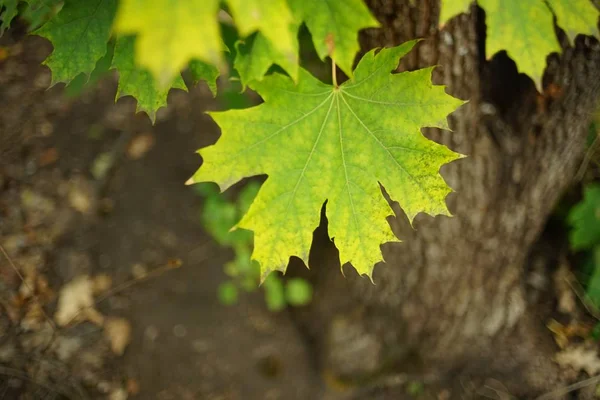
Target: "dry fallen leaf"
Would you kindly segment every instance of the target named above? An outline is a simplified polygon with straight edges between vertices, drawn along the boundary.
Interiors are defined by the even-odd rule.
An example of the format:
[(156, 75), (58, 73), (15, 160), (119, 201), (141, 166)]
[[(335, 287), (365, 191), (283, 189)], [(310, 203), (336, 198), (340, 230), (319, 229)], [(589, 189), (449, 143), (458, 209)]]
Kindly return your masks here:
[(128, 394), (126, 390), (122, 388), (116, 388), (111, 391), (108, 397), (109, 400), (127, 400), (128, 396)]
[(140, 392), (140, 387), (139, 383), (136, 379), (132, 378), (128, 378), (126, 384), (127, 392), (132, 395), (136, 395)]
[(570, 283), (573, 279), (573, 275), (569, 268), (568, 264), (565, 262), (561, 262), (560, 266), (553, 275), (554, 284), (558, 301), (557, 308), (559, 312), (566, 314), (572, 314), (576, 309), (576, 297)]
[(594, 345), (590, 346), (585, 344), (577, 344), (571, 346), (566, 349), (561, 351), (555, 355), (554, 359), (560, 366), (573, 368), (574, 370), (579, 371), (583, 370), (591, 376), (597, 375), (600, 371), (600, 358), (598, 358), (597, 349)]
[(124, 318), (112, 317), (107, 317), (104, 322), (104, 331), (105, 337), (109, 340), (112, 352), (118, 355), (122, 355), (130, 341), (131, 337), (131, 330), (132, 330), (130, 322)]
[(60, 290), (57, 308), (54, 318), (56, 322), (59, 326), (64, 326), (75, 320), (88, 320), (100, 326), (103, 321), (103, 317), (94, 307), (94, 301), (93, 297), (94, 283), (87, 274), (76, 278), (64, 285)]
[(146, 133), (135, 136), (131, 141), (127, 149), (127, 156), (131, 159), (136, 160), (142, 158), (154, 145), (154, 137), (149, 133)]
[(546, 326), (554, 334), (554, 338), (558, 346), (562, 349), (566, 348), (570, 341), (570, 338), (577, 337), (584, 339), (588, 338), (591, 333), (592, 327), (577, 321), (571, 322), (567, 325), (564, 325), (553, 319), (550, 319)]
[(105, 274), (101, 274), (94, 276), (92, 280), (93, 284), (93, 294), (96, 295), (100, 294), (108, 290), (112, 285), (112, 278), (109, 276)]

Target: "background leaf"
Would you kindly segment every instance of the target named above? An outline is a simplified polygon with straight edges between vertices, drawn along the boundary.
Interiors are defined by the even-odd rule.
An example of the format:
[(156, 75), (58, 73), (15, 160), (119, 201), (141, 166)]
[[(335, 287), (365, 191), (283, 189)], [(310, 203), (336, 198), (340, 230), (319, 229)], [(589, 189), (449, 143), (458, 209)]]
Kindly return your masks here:
[(61, 82), (68, 83), (81, 73), (88, 75), (93, 71), (98, 60), (106, 54), (110, 31), (117, 5), (117, 0), (88, 0), (84, 1), (66, 0), (60, 12), (43, 26), (32, 33), (49, 39), (52, 43), (54, 50), (44, 63), (52, 70), (52, 85)]
[(10, 26), (13, 19), (17, 16), (18, 12), (18, 0), (0, 0), (0, 35), (2, 35)]
[(289, 0), (294, 15), (298, 15), (306, 24), (311, 34), (314, 45), (319, 57), (323, 60), (328, 56), (332, 56), (339, 67), (346, 75), (351, 76), (353, 63), (359, 48), (358, 33), (361, 29), (380, 26), (379, 22), (372, 16), (362, 0)]
[(119, 80), (116, 97), (117, 99), (123, 96), (130, 95), (134, 96), (137, 101), (136, 111), (143, 111), (147, 113), (152, 121), (155, 122), (156, 111), (167, 104), (167, 96), (170, 88), (187, 89), (180, 75), (174, 76), (171, 86), (166, 88), (160, 88), (149, 71), (135, 65), (134, 58), (134, 47), (135, 37), (128, 36), (117, 39), (114, 52), (113, 62), (112, 66), (119, 71)]
[(598, 24), (598, 18), (600, 15), (600, 11), (594, 6), (590, 0), (547, 0), (557, 18), (557, 23), (566, 33), (572, 44), (578, 34), (584, 34), (599, 37)]
[(584, 187), (584, 198), (580, 203), (573, 207), (568, 216), (568, 222), (573, 228), (570, 234), (570, 241), (573, 249), (578, 250), (591, 248), (595, 245), (600, 243), (600, 184), (592, 184)]
[(150, 71), (161, 89), (167, 88), (192, 59), (197, 59), (213, 65), (219, 65), (222, 58), (223, 45), (220, 35), (217, 17), (219, 6), (219, 0), (190, 0), (182, 1), (160, 0), (121, 0), (119, 6), (114, 28), (117, 33), (125, 35), (137, 35), (135, 54), (136, 63)]

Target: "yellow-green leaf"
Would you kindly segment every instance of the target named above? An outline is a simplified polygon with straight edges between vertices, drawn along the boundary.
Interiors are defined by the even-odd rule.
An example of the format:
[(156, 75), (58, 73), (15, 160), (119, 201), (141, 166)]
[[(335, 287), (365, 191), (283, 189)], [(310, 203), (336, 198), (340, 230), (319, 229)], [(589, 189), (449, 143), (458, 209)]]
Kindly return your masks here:
[[(546, 66), (546, 58), (550, 53), (562, 51), (554, 31), (552, 11), (556, 16), (558, 25), (565, 30), (572, 43), (577, 34), (584, 34), (598, 36), (598, 18), (600, 13), (590, 0), (548, 0), (548, 4), (543, 0), (478, 0), (477, 4), (485, 10), (487, 31), (486, 40), (486, 56), (489, 58), (503, 49), (516, 63), (519, 71), (528, 75), (532, 78), (537, 88), (541, 92), (541, 79)], [(442, 0), (441, 7), (440, 25), (458, 13), (467, 11), (471, 0)]]
[(444, 25), (448, 20), (454, 17), (459, 14), (467, 12), (471, 3), (474, 1), (472, 0), (442, 0), (440, 7), (441, 7), (440, 14), (440, 25)]
[(499, 51), (506, 50), (508, 55), (516, 62), (519, 71), (531, 77), (541, 92), (541, 79), (546, 66), (546, 57), (553, 52), (560, 52), (560, 47), (553, 28), (553, 16), (551, 11), (542, 0), (480, 0), (479, 4), (485, 9), (487, 30), (486, 51), (487, 56), (490, 57)]
[(351, 77), (353, 63), (359, 48), (358, 33), (361, 29), (379, 26), (379, 22), (372, 16), (362, 0), (288, 0), (294, 15), (298, 15), (306, 24), (312, 36), (314, 45), (319, 57), (323, 60), (328, 56), (332, 57), (341, 70)]
[[(288, 6), (286, 0), (227, 0), (230, 9), (237, 27), (242, 36), (248, 36), (255, 31), (259, 31), (264, 38), (268, 41), (272, 49), (289, 63), (298, 64), (297, 28), (299, 24), (294, 22), (294, 19)], [(296, 29), (290, 29), (293, 25)]]
[(0, 37), (6, 29), (10, 28), (11, 23), (13, 19), (17, 16), (18, 12), (18, 0), (0, 0)]
[(590, 0), (548, 0), (548, 1), (557, 18), (557, 23), (566, 33), (572, 43), (573, 43), (577, 34), (583, 34), (599, 37), (598, 24), (598, 19), (600, 13), (596, 7), (592, 4)]
[[(234, 65), (240, 76), (241, 82), (245, 86), (250, 82), (254, 80), (262, 80), (271, 65), (276, 64), (286, 71), (294, 80), (297, 80), (299, 67), (297, 56), (299, 49), (297, 37), (292, 48), (296, 57), (294, 60), (287, 57), (272, 46), (270, 41), (259, 32), (236, 44), (236, 55)], [(290, 28), (297, 32), (298, 26)]]
[(52, 84), (59, 82), (68, 83), (81, 73), (88, 75), (94, 70), (97, 61), (106, 54), (108, 40), (110, 36), (110, 31), (117, 4), (117, 0), (88, 0), (84, 1), (66, 0), (64, 6), (58, 14), (43, 26), (32, 33), (45, 37), (51, 41), (54, 49), (50, 56), (44, 62), (52, 71)]
[(176, 75), (167, 88), (160, 87), (156, 82), (152, 74), (147, 70), (141, 67), (136, 66), (134, 59), (134, 46), (135, 38), (131, 36), (125, 36), (117, 39), (115, 46), (112, 67), (117, 69), (119, 74), (119, 81), (116, 96), (117, 99), (124, 96), (131, 95), (137, 100), (137, 106), (136, 111), (142, 111), (147, 113), (152, 121), (155, 122), (156, 111), (167, 104), (167, 96), (170, 88), (176, 88), (186, 90), (186, 86), (180, 74)]
[(392, 75), (400, 60), (414, 45), (414, 41), (395, 48), (372, 51), (365, 55), (354, 72), (354, 77), (339, 87), (324, 84), (301, 68), (297, 84), (287, 76), (276, 73), (250, 85), (263, 97), (265, 103), (253, 108), (210, 113), (222, 130), (222, 136), (216, 144), (199, 151), (204, 163), (189, 182), (215, 181), (224, 190), (245, 177), (261, 174), (268, 175), (255, 200), (238, 226), (254, 231), (255, 243), (253, 258), (260, 263), (262, 280), (273, 270), (285, 271), (290, 256), (295, 255), (307, 261), (314, 229), (318, 226), (321, 208), (326, 200), (329, 232), (339, 250), (342, 263), (350, 262), (360, 274), (371, 275), (374, 264), (382, 259), (380, 244), (396, 240), (386, 220), (392, 212), (380, 189), (380, 182), (393, 199), (398, 201), (411, 221), (417, 213), (448, 214), (444, 199), (451, 190), (439, 174), (440, 166), (461, 156), (425, 138), (420, 131), (423, 126), (448, 129), (446, 117), (463, 102), (446, 94), (443, 86), (434, 86), (431, 82), (431, 68)]
[(114, 29), (117, 33), (127, 35), (137, 35), (135, 51), (135, 61), (141, 66), (148, 69), (153, 75), (161, 88), (166, 88), (187, 64), (194, 58), (217, 66), (221, 61), (223, 46), (217, 18), (219, 0), (187, 0), (183, 1), (161, 0), (121, 0), (115, 22)]

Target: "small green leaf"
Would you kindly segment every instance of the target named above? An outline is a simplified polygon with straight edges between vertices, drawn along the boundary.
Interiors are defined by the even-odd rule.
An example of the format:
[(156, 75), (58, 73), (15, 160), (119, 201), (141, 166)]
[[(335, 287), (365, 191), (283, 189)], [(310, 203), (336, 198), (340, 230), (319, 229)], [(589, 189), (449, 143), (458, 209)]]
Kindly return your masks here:
[[(237, 43), (236, 48), (237, 52), (235, 57), (234, 66), (238, 72), (243, 85), (245, 86), (250, 82), (254, 80), (262, 80), (269, 69), (273, 64), (277, 64), (290, 75), (292, 79), (297, 80), (298, 72), (298, 53), (299, 47), (297, 37), (294, 35), (293, 50), (294, 57), (288, 57), (278, 51), (271, 43), (268, 39), (259, 32)], [(297, 32), (298, 26), (293, 24), (290, 29)]]
[(468, 12), (470, 4), (475, 0), (442, 0), (440, 6), (441, 7), (440, 14), (440, 26), (442, 26), (452, 18), (459, 14)]
[(570, 235), (571, 246), (576, 250), (589, 249), (600, 243), (600, 184), (592, 184), (584, 188), (584, 196), (582, 201), (573, 207), (568, 216), (568, 221), (572, 228)]
[(488, 58), (500, 51), (506, 50), (508, 55), (516, 62), (519, 71), (531, 77), (539, 91), (541, 91), (541, 79), (546, 66), (546, 57), (553, 52), (560, 52), (561, 48), (554, 32), (552, 12), (542, 0), (480, 0), (479, 3), (486, 11), (487, 36), (486, 41), (486, 53)]
[(297, 64), (298, 60), (297, 41), (296, 36), (298, 24), (295, 24), (296, 30), (290, 28), (294, 25), (294, 20), (286, 0), (227, 0), (231, 13), (241, 35), (247, 36), (256, 31), (260, 32), (269, 43), (274, 51), (291, 62)]
[(572, 44), (578, 34), (584, 34), (599, 37), (598, 24), (598, 18), (600, 15), (600, 11), (594, 6), (590, 0), (547, 0), (557, 18), (557, 23), (566, 33)]
[(238, 290), (233, 282), (227, 281), (219, 285), (218, 292), (218, 297), (220, 302), (225, 305), (229, 306), (237, 303), (238, 299)]
[(89, 77), (85, 74), (80, 74), (65, 87), (65, 93), (69, 96), (74, 97), (80, 95), (83, 91), (95, 86), (97, 82), (107, 74), (111, 67), (114, 54), (114, 42), (112, 41), (108, 44), (106, 53), (96, 64), (96, 66), (89, 76)]
[(586, 288), (586, 295), (589, 301), (598, 309), (600, 309), (600, 244), (595, 246), (592, 257), (593, 261), (594, 267), (592, 275), (587, 283)]
[(301, 278), (294, 278), (287, 281), (286, 286), (286, 297), (287, 301), (290, 305), (297, 306), (302, 306), (307, 304), (311, 301), (312, 297), (312, 287), (310, 283), (305, 280)]
[(163, 0), (121, 0), (114, 26), (115, 32), (125, 35), (137, 35), (137, 41), (135, 47), (135, 59), (140, 67), (146, 68), (150, 71), (157, 83), (157, 87), (161, 89), (168, 89), (174, 80), (179, 79), (180, 72), (194, 58), (215, 65), (220, 65), (222, 57), (223, 45), (220, 35), (217, 16), (220, 0), (187, 0), (183, 1)]
[(424, 386), (422, 382), (416, 381), (412, 381), (407, 385), (406, 390), (407, 394), (417, 397), (422, 395), (424, 392)]
[(40, 27), (52, 17), (60, 8), (62, 1), (60, 0), (26, 0), (27, 5), (23, 12), (22, 16), (29, 24), (29, 30), (32, 31)]
[(110, 34), (111, 25), (116, 11), (117, 0), (88, 0), (84, 1), (66, 0), (60, 12), (43, 26), (32, 33), (46, 38), (51, 41), (54, 48), (53, 52), (44, 62), (52, 71), (52, 85), (61, 82), (68, 83), (81, 73), (88, 75), (93, 71), (98, 60), (105, 55)]
[(226, 245), (231, 243), (230, 229), (233, 227), (238, 220), (237, 210), (234, 204), (225, 201), (219, 196), (206, 198), (203, 208), (202, 215), (202, 221), (206, 228), (219, 244)]
[(119, 80), (116, 98), (130, 95), (134, 96), (137, 101), (136, 111), (143, 111), (148, 114), (152, 122), (155, 122), (156, 112), (158, 109), (167, 105), (167, 98), (170, 88), (176, 88), (186, 90), (185, 84), (179, 74), (175, 77), (170, 87), (164, 89), (160, 89), (151, 73), (141, 67), (136, 66), (134, 60), (134, 44), (135, 38), (131, 36), (125, 36), (117, 39), (115, 47), (112, 67), (117, 69), (119, 73)]
[(265, 292), (265, 300), (267, 304), (268, 309), (272, 311), (279, 311), (285, 308), (286, 302), (284, 288), (283, 284), (280, 277), (272, 273), (265, 281), (263, 285)]
[(251, 181), (243, 188), (238, 197), (237, 201), (239, 213), (241, 218), (247, 211), (257, 195), (261, 185), (255, 181)]
[(190, 62), (189, 66), (189, 70), (192, 77), (192, 82), (195, 86), (195, 84), (202, 80), (206, 82), (214, 97), (217, 95), (217, 84), (216, 82), (219, 75), (219, 69), (213, 65), (194, 59)]
[(312, 35), (314, 45), (318, 55), (323, 60), (328, 56), (332, 57), (340, 68), (346, 75), (351, 76), (353, 63), (359, 49), (358, 32), (363, 29), (371, 27), (380, 27), (379, 23), (371, 14), (362, 0), (288, 0), (293, 14), (299, 16), (306, 24)]
[(0, 36), (9, 28), (13, 19), (17, 16), (18, 12), (18, 7), (19, 0), (0, 0)]

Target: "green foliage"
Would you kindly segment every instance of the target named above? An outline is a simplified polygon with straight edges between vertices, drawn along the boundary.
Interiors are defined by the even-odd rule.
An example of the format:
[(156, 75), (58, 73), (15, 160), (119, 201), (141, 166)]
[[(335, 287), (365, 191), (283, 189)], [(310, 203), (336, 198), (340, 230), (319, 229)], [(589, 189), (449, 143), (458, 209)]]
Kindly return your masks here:
[[(258, 192), (260, 185), (255, 182), (250, 182), (239, 193), (236, 201), (228, 201), (225, 196), (220, 194), (216, 185), (210, 184), (197, 185), (197, 191), (204, 197), (204, 201), (201, 219), (206, 230), (220, 245), (233, 248), (235, 258), (223, 267), (230, 280), (221, 284), (218, 289), (218, 297), (222, 304), (229, 305), (235, 304), (238, 300), (240, 290), (250, 292), (257, 289), (259, 281), (259, 265), (251, 259), (253, 237), (252, 232), (243, 229), (231, 230), (250, 206)], [(309, 283), (299, 278), (291, 279), (285, 283), (279, 276), (273, 274), (263, 284), (265, 299), (268, 308), (273, 311), (278, 311), (284, 309), (286, 305), (301, 306), (310, 302), (312, 295), (312, 289)]]
[(584, 189), (584, 199), (571, 210), (568, 217), (568, 221), (573, 228), (570, 235), (571, 246), (576, 250), (590, 249), (599, 244), (600, 244), (600, 184), (591, 184)]
[[(224, 54), (227, 31), (219, 24), (219, 19), (227, 19), (218, 0), (192, 0), (176, 2), (169, 0), (41, 0), (26, 0), (22, 15), (36, 34), (48, 38), (55, 48), (45, 63), (52, 70), (52, 83), (76, 81), (70, 89), (71, 93), (76, 93), (89, 85), (88, 80), (91, 73), (105, 55), (108, 41), (117, 42), (117, 47), (111, 67), (118, 69), (121, 80), (117, 96), (132, 95), (138, 100), (138, 109), (147, 112), (153, 122), (157, 109), (165, 105), (169, 88), (184, 88), (180, 76), (181, 70), (189, 69), (193, 84), (204, 79), (215, 96), (217, 76), (227, 71)], [(226, 0), (224, 5), (231, 14), (241, 37), (238, 43), (232, 45), (238, 49), (234, 65), (238, 69), (243, 88), (252, 80), (261, 80), (273, 64), (277, 64), (293, 78), (297, 79), (299, 64), (298, 30), (305, 21), (312, 33), (319, 57), (333, 56), (345, 72), (350, 73), (352, 62), (358, 49), (358, 30), (377, 24), (361, 0), (338, 1), (256, 0)], [(18, 0), (1, 0), (0, 35), (18, 14)]]
[(299, 278), (294, 278), (287, 281), (286, 288), (285, 296), (288, 303), (294, 306), (300, 306), (305, 305), (311, 300), (312, 296), (312, 287), (306, 280)]
[(554, 13), (556, 16), (558, 25), (565, 31), (572, 44), (578, 34), (582, 34), (599, 37), (598, 25), (598, 20), (599, 12), (589, 0), (547, 0)]
[(379, 22), (372, 17), (362, 0), (289, 0), (293, 13), (299, 16), (301, 20), (305, 22), (312, 36), (314, 45), (318, 55), (323, 60), (329, 55), (335, 62), (348, 76), (352, 76), (352, 68), (354, 60), (359, 49), (359, 44), (357, 38), (357, 32), (362, 29), (372, 27), (379, 27)]
[(134, 61), (134, 38), (131, 36), (125, 36), (117, 39), (115, 46), (114, 55), (111, 66), (119, 71), (119, 82), (116, 97), (131, 95), (137, 99), (137, 106), (136, 111), (145, 111), (154, 123), (155, 117), (155, 111), (161, 107), (166, 106), (168, 93), (170, 88), (187, 89), (180, 74), (174, 76), (170, 87), (164, 88), (159, 87), (150, 72), (137, 66)]
[(192, 77), (192, 84), (197, 84), (201, 81), (205, 81), (213, 94), (213, 96), (217, 96), (217, 84), (216, 82), (219, 75), (218, 69), (213, 65), (200, 61), (196, 59), (190, 60), (189, 69), (190, 73)]
[(109, 42), (106, 53), (103, 57), (99, 59), (92, 73), (88, 77), (84, 72), (75, 77), (65, 88), (65, 93), (69, 96), (75, 96), (79, 95), (84, 91), (92, 87), (104, 76), (109, 72), (113, 60), (114, 52), (114, 42)]
[(18, 12), (18, 7), (19, 0), (0, 0), (0, 34), (4, 33), (5, 30), (9, 28), (13, 19), (17, 16)]
[(23, 12), (23, 18), (28, 21), (30, 30), (34, 30), (40, 27), (48, 20), (54, 16), (62, 6), (62, 0), (26, 0), (27, 5)]
[[(534, 81), (537, 87), (541, 92), (541, 78), (546, 65), (546, 57), (552, 52), (560, 52), (561, 49), (553, 27), (553, 11), (557, 18), (558, 25), (565, 30), (572, 42), (577, 34), (598, 35), (597, 23), (600, 12), (593, 5), (590, 0), (549, 0), (547, 4), (544, 0), (479, 0), (477, 4), (486, 11), (487, 34), (486, 39), (486, 56), (490, 57), (502, 50), (506, 50), (508, 55), (516, 62), (519, 71), (529, 75)], [(463, 0), (442, 0), (442, 8), (440, 21), (441, 25), (458, 13), (467, 11), (471, 1)]]
[(353, 79), (338, 87), (323, 84), (301, 68), (297, 85), (288, 77), (278, 74), (269, 75), (261, 82), (255, 82), (251, 85), (265, 100), (264, 104), (249, 109), (210, 113), (222, 130), (222, 136), (216, 145), (200, 150), (204, 163), (192, 179), (193, 182), (216, 181), (223, 191), (244, 177), (266, 173), (269, 177), (248, 212), (236, 226), (255, 231), (255, 247), (253, 256), (261, 265), (261, 279), (274, 270), (285, 272), (290, 255), (296, 255), (307, 262), (313, 231), (318, 225), (321, 207), (326, 200), (330, 234), (339, 250), (342, 263), (351, 262), (360, 274), (371, 275), (375, 263), (381, 260), (379, 246), (383, 243), (396, 240), (386, 220), (392, 210), (380, 191), (379, 182), (384, 186), (392, 198), (398, 201), (411, 221), (417, 213), (448, 214), (444, 199), (451, 190), (438, 173), (440, 166), (461, 156), (444, 147), (428, 140), (421, 134), (420, 129), (427, 126), (448, 129), (446, 116), (463, 103), (446, 94), (442, 86), (433, 86), (430, 80), (431, 68), (391, 75), (401, 58), (415, 46), (414, 41), (395, 48), (372, 51), (365, 55), (355, 70)]
[(585, 286), (587, 299), (594, 305), (596, 309), (600, 309), (600, 242), (598, 242), (593, 249), (589, 254), (588, 258), (588, 262), (591, 266), (587, 268), (592, 271), (592, 275), (590, 277), (587, 281)]
[(216, 17), (219, 6), (219, 0), (190, 0), (174, 2), (170, 0), (121, 0), (119, 9), (114, 26), (115, 32), (122, 35), (136, 35), (135, 60), (142, 67), (150, 71), (162, 89), (168, 88), (180, 71), (194, 58), (216, 65), (220, 64), (224, 48), (220, 36), (218, 21)]

